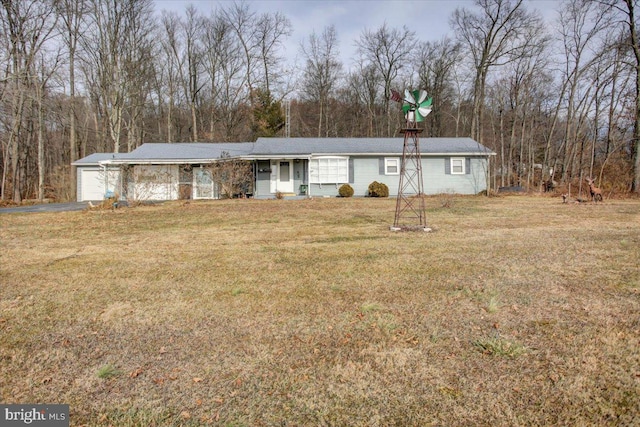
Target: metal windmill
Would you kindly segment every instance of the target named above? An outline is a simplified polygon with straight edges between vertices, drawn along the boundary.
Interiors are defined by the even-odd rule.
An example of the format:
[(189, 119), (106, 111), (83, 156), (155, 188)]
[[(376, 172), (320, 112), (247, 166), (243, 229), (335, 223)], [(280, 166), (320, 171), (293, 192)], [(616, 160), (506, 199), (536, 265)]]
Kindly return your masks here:
[(422, 164), (419, 143), (419, 134), (424, 129), (418, 128), (418, 123), (424, 120), (431, 111), (432, 98), (428, 98), (426, 90), (418, 90), (410, 91), (405, 89), (404, 98), (397, 92), (392, 90), (391, 100), (403, 103), (402, 107), (406, 120), (406, 127), (400, 130), (404, 135), (403, 155), (401, 162), (399, 182), (394, 224), (390, 229), (394, 231), (432, 231), (427, 226), (423, 185)]

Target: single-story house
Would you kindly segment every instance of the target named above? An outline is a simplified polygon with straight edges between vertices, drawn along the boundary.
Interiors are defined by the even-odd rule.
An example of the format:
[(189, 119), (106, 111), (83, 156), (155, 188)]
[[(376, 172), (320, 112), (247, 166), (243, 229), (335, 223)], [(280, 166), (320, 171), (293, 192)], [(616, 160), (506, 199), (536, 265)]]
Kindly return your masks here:
[[(90, 155), (73, 163), (78, 169), (78, 200), (96, 200), (100, 194), (115, 193), (139, 200), (161, 200), (219, 198), (219, 192), (208, 167), (224, 158), (245, 160), (251, 162), (252, 186), (248, 191), (255, 198), (273, 198), (278, 193), (288, 196), (337, 196), (339, 187), (346, 182), (353, 187), (355, 196), (366, 196), (370, 182), (377, 181), (388, 185), (390, 196), (397, 196), (404, 138), (260, 138), (254, 143), (146, 143), (130, 153), (118, 154), (103, 153)], [(489, 160), (495, 153), (470, 138), (421, 138), (419, 142), (422, 161), (423, 186), (425, 194), (453, 193), (460, 194), (476, 194), (487, 189)]]

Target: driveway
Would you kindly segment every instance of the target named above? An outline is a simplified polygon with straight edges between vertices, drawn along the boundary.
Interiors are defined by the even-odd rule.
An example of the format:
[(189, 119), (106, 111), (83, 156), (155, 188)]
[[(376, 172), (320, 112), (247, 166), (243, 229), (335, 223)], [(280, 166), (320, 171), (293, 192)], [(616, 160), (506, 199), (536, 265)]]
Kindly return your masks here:
[(88, 205), (88, 202), (70, 202), (66, 203), (51, 203), (12, 207), (4, 208), (0, 208), (0, 214), (5, 213), (21, 213), (44, 212), (53, 212), (76, 211), (86, 209)]

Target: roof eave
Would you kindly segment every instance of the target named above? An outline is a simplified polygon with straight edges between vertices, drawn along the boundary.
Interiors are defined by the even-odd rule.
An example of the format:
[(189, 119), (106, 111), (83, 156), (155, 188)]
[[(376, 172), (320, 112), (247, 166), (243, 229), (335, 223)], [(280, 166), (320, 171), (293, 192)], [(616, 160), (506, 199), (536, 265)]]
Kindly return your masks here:
[(209, 159), (211, 158), (203, 159), (193, 159), (112, 159), (99, 162), (100, 165), (156, 165), (179, 164), (204, 164), (215, 163), (221, 159)]

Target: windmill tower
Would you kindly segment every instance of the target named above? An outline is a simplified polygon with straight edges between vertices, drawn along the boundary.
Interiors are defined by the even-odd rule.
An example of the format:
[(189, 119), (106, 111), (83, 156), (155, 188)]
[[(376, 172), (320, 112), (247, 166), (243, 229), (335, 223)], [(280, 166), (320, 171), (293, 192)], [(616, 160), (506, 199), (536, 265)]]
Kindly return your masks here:
[(432, 98), (427, 98), (427, 92), (423, 90), (405, 91), (404, 98), (397, 92), (393, 90), (391, 99), (398, 102), (403, 102), (402, 108), (406, 119), (406, 127), (400, 130), (404, 134), (403, 157), (402, 155), (394, 224), (389, 228), (393, 231), (432, 231), (427, 226), (423, 185), (422, 164), (419, 143), (419, 133), (423, 131), (418, 125), (431, 111)]

